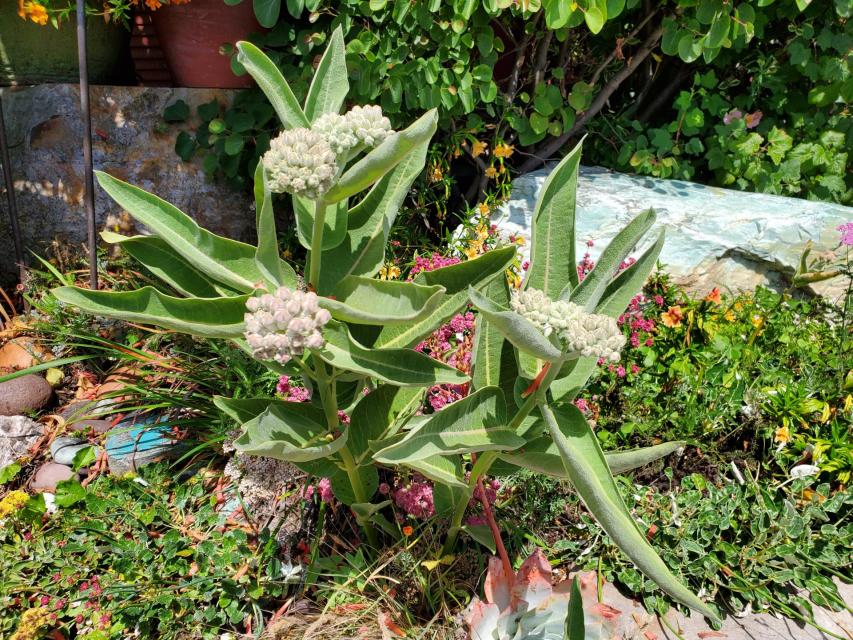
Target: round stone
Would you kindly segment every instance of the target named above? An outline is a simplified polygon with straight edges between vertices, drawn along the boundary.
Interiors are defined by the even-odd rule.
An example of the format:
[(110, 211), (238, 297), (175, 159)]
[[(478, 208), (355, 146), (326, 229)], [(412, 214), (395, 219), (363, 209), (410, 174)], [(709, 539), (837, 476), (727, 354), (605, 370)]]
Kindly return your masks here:
[(54, 492), (58, 483), (67, 480), (72, 479), (75, 475), (71, 467), (53, 462), (46, 462), (36, 472), (30, 486), (33, 491), (40, 492)]
[(0, 383), (0, 416), (11, 416), (24, 414), (38, 410), (47, 405), (53, 395), (53, 391), (49, 383), (43, 377), (33, 374), (29, 374)]

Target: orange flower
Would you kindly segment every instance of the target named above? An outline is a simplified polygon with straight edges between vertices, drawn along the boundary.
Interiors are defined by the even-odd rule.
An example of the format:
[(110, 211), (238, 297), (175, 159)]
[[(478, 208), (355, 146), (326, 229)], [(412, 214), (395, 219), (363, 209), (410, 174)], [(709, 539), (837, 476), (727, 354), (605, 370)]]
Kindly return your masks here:
[(492, 165), (485, 170), (485, 175), (489, 178), (495, 178), (497, 175), (497, 171)]
[(680, 306), (670, 306), (667, 311), (661, 314), (661, 319), (664, 325), (670, 328), (679, 327), (684, 316)]
[(23, 19), (29, 19), (35, 23), (43, 26), (47, 24), (48, 20), (48, 14), (46, 8), (42, 5), (36, 2), (20, 0), (19, 1), (18, 15)]
[(412, 535), (414, 531), (413, 527), (409, 525), (405, 525), (407, 526), (402, 527), (402, 531), (403, 535), (408, 537)]
[(715, 287), (708, 293), (704, 299), (705, 301), (714, 303), (715, 304), (721, 304), (721, 296), (719, 288)]
[(774, 434), (774, 441), (782, 444), (786, 443), (790, 441), (790, 431), (788, 426), (782, 426), (777, 428)]
[(472, 145), (471, 154), (473, 157), (477, 157), (483, 154), (488, 146), (484, 143), (476, 139)]
[(485, 203), (478, 203), (477, 208), (478, 212), (483, 216), (489, 215), (490, 211), (490, 207)]
[(147, 7), (151, 10), (156, 10), (160, 8), (161, 8), (162, 4), (159, 0), (145, 0), (145, 3)]
[(514, 148), (512, 145), (508, 145), (503, 142), (495, 147), (493, 153), (496, 158), (509, 158), (514, 152)]

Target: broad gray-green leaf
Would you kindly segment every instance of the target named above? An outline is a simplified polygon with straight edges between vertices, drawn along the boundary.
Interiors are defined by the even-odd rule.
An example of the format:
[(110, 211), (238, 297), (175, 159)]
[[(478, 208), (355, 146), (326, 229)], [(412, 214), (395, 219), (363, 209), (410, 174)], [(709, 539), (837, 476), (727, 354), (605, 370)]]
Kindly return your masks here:
[[(436, 517), (449, 517), (454, 513), (458, 505), (463, 501), (467, 504), (472, 494), (464, 482), (461, 487), (454, 482), (450, 484), (440, 480), (434, 484), (433, 493), (433, 499)], [(460, 461), (461, 466), (461, 458), (457, 457), (455, 458)], [(419, 461), (423, 463), (427, 461)]]
[(243, 425), (243, 433), (235, 440), (234, 445), (237, 450), (247, 454), (269, 457), (292, 462), (302, 462), (329, 457), (341, 449), (346, 445), (348, 432), (334, 438), (327, 433), (323, 410), (308, 403), (279, 403), (271, 405), (261, 414)]
[(356, 324), (388, 325), (401, 324), (410, 324), (432, 314), (443, 299), (444, 288), (440, 286), (425, 286), (403, 281), (384, 281), (358, 276), (348, 276), (339, 282), (333, 291), (332, 296), (319, 298), (320, 306), (330, 311), (336, 319)]
[(434, 312), (429, 316), (418, 322), (403, 326), (384, 326), (375, 342), (375, 346), (390, 347), (414, 346), (466, 306), (468, 299), (468, 286), (480, 287), (494, 280), (498, 280), (515, 256), (515, 247), (503, 247), (486, 253), (474, 259), (427, 272), (419, 272), (413, 281), (418, 284), (443, 286), (446, 290)]
[(257, 417), (265, 411), (271, 406), (280, 404), (288, 406), (293, 403), (282, 400), (266, 397), (238, 398), (231, 398), (215, 395), (213, 398), (214, 405), (224, 413), (241, 425)]
[(393, 133), (381, 143), (343, 173), (337, 184), (325, 194), (324, 201), (331, 203), (359, 193), (374, 183), (401, 162), (410, 151), (419, 145), (427, 142), (432, 138), (437, 126), (437, 111), (433, 109), (423, 115), (405, 130)]
[[(646, 250), (635, 263), (623, 271), (609, 283), (596, 310), (600, 314), (617, 317), (623, 313), (632, 299), (641, 289), (649, 275), (655, 266), (665, 240), (665, 234), (662, 230), (653, 246)], [(596, 358), (580, 358), (573, 363), (569, 374), (553, 382), (550, 388), (554, 399), (560, 401), (572, 401), (585, 385), (596, 366)]]
[(434, 455), (426, 458), (406, 461), (402, 464), (418, 472), (425, 477), (447, 487), (455, 489), (467, 489), (461, 456), (446, 457), (438, 455)]
[(124, 209), (135, 219), (144, 224), (194, 267), (206, 276), (243, 292), (250, 292), (263, 278), (255, 263), (255, 249), (250, 245), (218, 236), (203, 229), (191, 218), (169, 203), (150, 193), (115, 178), (105, 172), (96, 172), (100, 186)]
[[(483, 388), (487, 386), (497, 386), (503, 388), (501, 381), (507, 377), (504, 373), (505, 358), (503, 357), (506, 340), (502, 333), (491, 323), (484, 318), (477, 319), (472, 357), (473, 363), (472, 382), (475, 389)], [(484, 296), (500, 307), (506, 307), (509, 303), (509, 290), (505, 278), (493, 279), (485, 288)], [(511, 378), (515, 372), (514, 357), (511, 363), (513, 371), (509, 372)]]
[[(482, 545), (494, 555), (496, 552), (496, 545), (493, 533), (487, 525), (464, 525), (460, 529), (475, 541)], [(532, 636), (527, 635), (523, 637), (528, 638)]]
[(75, 287), (60, 287), (51, 291), (60, 301), (77, 307), (92, 314), (153, 325), (167, 329), (204, 337), (235, 338), (243, 335), (247, 295), (231, 297), (211, 298), (179, 298), (165, 295), (151, 287), (144, 287), (135, 291), (123, 292), (94, 291)]
[(237, 43), (238, 54), (237, 59), (255, 80), (270, 102), (283, 125), (287, 129), (303, 127), (310, 127), (310, 123), (281, 72), (272, 60), (257, 47), (249, 42), (241, 41)]
[(547, 178), (534, 210), (531, 237), (531, 265), (523, 287), (543, 290), (551, 299), (556, 299), (567, 283), (574, 287), (578, 284), (577, 266), (575, 254), (575, 215), (577, 180), (582, 144), (582, 140), (573, 150), (569, 152)]
[(607, 534), (634, 563), (665, 592), (678, 601), (692, 608), (714, 621), (719, 622), (717, 615), (677, 579), (653, 549), (633, 518), (622, 499), (596, 437), (580, 410), (572, 405), (566, 405), (556, 409), (543, 405), (540, 410), (563, 460), (567, 475), (586, 506)]
[(619, 267), (653, 224), (656, 218), (654, 211), (650, 209), (638, 215), (619, 232), (602, 252), (593, 269), (575, 289), (565, 288), (561, 293), (561, 299), (568, 299), (590, 311), (596, 308), (607, 287), (619, 271)]
[(370, 441), (378, 440), (384, 437), (394, 421), (396, 414), (397, 397), (408, 396), (404, 388), (390, 385), (382, 385), (361, 398), (352, 413), (350, 423), (347, 429), (350, 433), (348, 447), (356, 462), (361, 463), (367, 458), (370, 451)]
[(350, 275), (374, 276), (384, 263), (386, 241), (399, 209), (413, 182), (423, 168), (429, 144), (425, 142), (412, 149), (394, 169), (382, 177), (359, 203), (349, 210), (347, 218), (347, 231), (342, 242), (334, 248), (323, 251), (319, 293), (328, 294), (339, 280)]
[(499, 331), (514, 345), (519, 349), (542, 360), (553, 362), (560, 360), (562, 356), (561, 351), (549, 341), (539, 329), (524, 317), (510, 310), (500, 307), (474, 289), (469, 287), (468, 296), (481, 315)]
[(306, 98), (304, 112), (309, 121), (313, 122), (322, 114), (339, 112), (349, 90), (349, 83), (345, 55), (345, 48), (342, 30), (340, 25), (333, 31), (324, 54), (316, 70)]
[(503, 394), (498, 387), (487, 387), (447, 406), (433, 415), (423, 425), (411, 431), (401, 440), (377, 452), (373, 459), (380, 463), (405, 464), (435, 456), (494, 450), (514, 450), (526, 442), (507, 426), (506, 407)]
[(431, 386), (437, 384), (464, 384), (469, 378), (456, 369), (411, 349), (376, 349), (366, 348), (353, 339), (346, 326), (332, 319), (324, 328), (325, 346), (321, 349), (312, 351), (326, 362), (341, 369), (374, 377), (384, 382), (399, 386)]
[[(500, 455), (501, 460), (513, 465), (557, 478), (568, 478), (561, 456), (557, 447), (550, 436), (542, 436), (524, 445), (521, 449)], [(645, 465), (671, 454), (684, 445), (684, 442), (669, 442), (658, 445), (626, 451), (608, 452), (604, 454), (609, 467), (613, 474), (621, 474)]]
[(286, 286), (290, 288), (296, 288), (296, 275), (293, 269), (285, 262), (279, 256), (277, 235), (272, 202), (272, 195), (266, 182), (262, 163), (258, 162), (254, 177), (254, 191), (256, 210), (256, 223), (258, 242), (255, 254), (255, 262), (258, 269), (268, 284), (270, 290), (274, 290), (280, 286)]
[(104, 230), (100, 235), (109, 244), (118, 244), (130, 255), (142, 264), (157, 277), (185, 296), (212, 298), (220, 295), (214, 284), (180, 256), (167, 243), (155, 236), (124, 236)]
[[(325, 206), (322, 246), (324, 251), (335, 248), (344, 241), (348, 227), (348, 201), (344, 199), (333, 204)], [(297, 226), (297, 238), (303, 247), (310, 250), (315, 216), (315, 202), (299, 196), (293, 196), (292, 199)]]
[(375, 465), (370, 464), (357, 466), (355, 473), (358, 477), (361, 485), (364, 489), (364, 496), (357, 496), (354, 492), (351, 479), (345, 470), (340, 467), (325, 475), (330, 479), (334, 495), (342, 504), (350, 505), (369, 501), (376, 492), (379, 485), (379, 479), (378, 470)]

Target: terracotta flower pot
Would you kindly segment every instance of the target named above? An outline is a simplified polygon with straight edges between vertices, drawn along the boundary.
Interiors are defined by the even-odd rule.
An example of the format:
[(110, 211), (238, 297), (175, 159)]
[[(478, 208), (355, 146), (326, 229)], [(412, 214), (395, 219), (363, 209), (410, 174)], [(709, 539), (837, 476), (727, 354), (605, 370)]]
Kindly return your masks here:
[(252, 86), (253, 81), (249, 75), (237, 76), (231, 70), (229, 57), (219, 53), (223, 44), (233, 44), (262, 29), (255, 19), (251, 0), (245, 0), (238, 5), (228, 6), (221, 0), (192, 0), (187, 4), (164, 5), (152, 14), (158, 40), (175, 84), (184, 87), (217, 88), (239, 88)]

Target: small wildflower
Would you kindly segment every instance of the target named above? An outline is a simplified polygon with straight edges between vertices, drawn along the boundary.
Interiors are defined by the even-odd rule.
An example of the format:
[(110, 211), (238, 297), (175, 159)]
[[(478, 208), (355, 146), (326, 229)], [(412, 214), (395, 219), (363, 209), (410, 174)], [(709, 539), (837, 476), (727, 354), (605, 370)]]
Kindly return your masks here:
[(486, 167), (485, 173), (486, 177), (492, 179), (494, 179), (498, 174), (497, 170), (492, 166), (491, 166), (487, 168)]
[(841, 235), (840, 241), (842, 245), (849, 246), (853, 246), (853, 222), (848, 222), (837, 227), (837, 229)]
[(663, 296), (662, 296), (658, 294), (654, 296), (654, 302), (657, 306), (661, 307), (663, 306), (665, 302)]
[(775, 430), (774, 437), (774, 441), (778, 443), (788, 443), (791, 437), (789, 428), (787, 425), (783, 425)]
[(680, 326), (684, 316), (681, 307), (676, 305), (677, 306), (670, 306), (667, 311), (661, 314), (661, 321), (666, 327), (673, 328)]
[(402, 527), (402, 532), (404, 536), (408, 537), (412, 535), (414, 531), (413, 527), (409, 525), (406, 525)]
[(753, 113), (748, 114), (744, 117), (745, 125), (747, 129), (751, 129), (756, 128), (759, 124), (763, 116), (763, 114), (759, 109)]
[(479, 211), (480, 215), (485, 216), (489, 214), (490, 212), (490, 207), (485, 203), (480, 203), (476, 206), (478, 213)]
[(760, 329), (764, 323), (764, 317), (758, 314), (753, 314), (750, 319), (751, 323), (756, 329)]
[(47, 24), (48, 20), (48, 14), (46, 8), (42, 5), (36, 2), (28, 2), (19, 0), (19, 4), (18, 15), (23, 19), (28, 19), (37, 24), (43, 26)]
[(23, 612), (20, 618), (17, 630), (11, 635), (10, 640), (34, 640), (41, 636), (41, 629), (49, 623), (53, 614), (48, 610), (42, 607), (28, 609)]
[(728, 125), (737, 120), (741, 119), (743, 116), (743, 112), (737, 109), (733, 109), (735, 110), (730, 111), (724, 115), (723, 120), (724, 124)]
[(472, 145), (471, 154), (473, 157), (477, 157), (481, 155), (486, 151), (487, 147), (486, 143), (482, 142), (478, 140), (475, 140)]
[(438, 165), (434, 165), (431, 175), (432, 181), (436, 182), (443, 179), (443, 173), (441, 169)]
[(401, 274), (400, 268), (392, 263), (388, 263), (382, 267), (379, 272), (380, 278), (383, 280), (393, 280), (399, 278)]
[(3, 519), (16, 512), (26, 505), (29, 500), (29, 495), (23, 491), (15, 490), (8, 493), (0, 502), (0, 519)]

